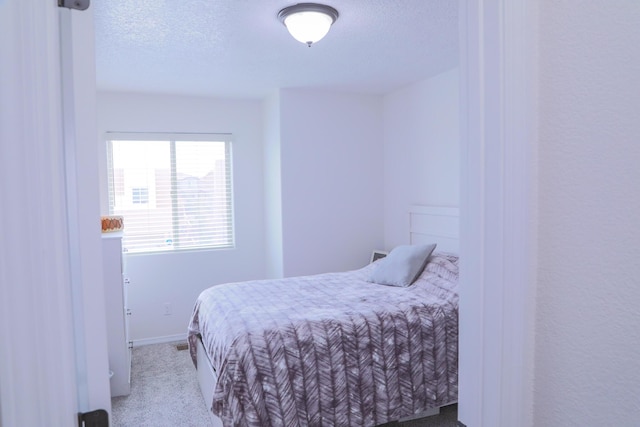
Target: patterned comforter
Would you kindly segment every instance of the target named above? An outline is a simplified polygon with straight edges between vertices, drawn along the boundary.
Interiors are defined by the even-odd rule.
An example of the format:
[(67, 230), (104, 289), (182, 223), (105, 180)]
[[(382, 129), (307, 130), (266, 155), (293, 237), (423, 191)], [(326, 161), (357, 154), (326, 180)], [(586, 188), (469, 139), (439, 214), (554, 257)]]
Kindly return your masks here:
[(372, 426), (409, 416), (457, 400), (458, 310), (458, 257), (451, 254), (435, 252), (419, 278), (413, 285), (405, 288), (380, 285), (366, 281), (376, 263), (355, 271), (274, 280), (254, 281), (214, 286), (202, 292), (196, 301), (189, 327), (190, 355), (197, 367), (196, 348), (200, 335), (217, 376), (211, 410), (222, 419), (224, 426)]

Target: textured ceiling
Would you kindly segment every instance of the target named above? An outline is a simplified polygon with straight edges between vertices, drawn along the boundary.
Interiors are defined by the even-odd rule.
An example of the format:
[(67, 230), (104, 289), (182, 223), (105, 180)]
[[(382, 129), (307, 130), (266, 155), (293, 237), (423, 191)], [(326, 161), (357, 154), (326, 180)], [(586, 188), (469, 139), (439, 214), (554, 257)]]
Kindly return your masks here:
[(340, 16), (326, 37), (310, 48), (294, 40), (277, 18), (278, 10), (297, 2), (282, 0), (92, 0), (96, 24), (97, 85), (100, 90), (154, 92), (228, 97), (261, 98), (278, 88), (306, 87), (379, 94), (388, 92), (446, 70), (456, 65), (458, 58), (458, 2), (453, 0), (333, 0), (324, 2), (338, 9)]

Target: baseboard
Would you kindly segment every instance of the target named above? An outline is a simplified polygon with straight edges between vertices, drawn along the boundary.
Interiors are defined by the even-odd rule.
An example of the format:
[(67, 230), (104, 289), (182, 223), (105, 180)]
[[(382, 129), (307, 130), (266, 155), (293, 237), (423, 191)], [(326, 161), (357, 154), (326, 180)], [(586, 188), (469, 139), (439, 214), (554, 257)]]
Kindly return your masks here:
[(183, 334), (179, 334), (167, 336), (158, 337), (141, 339), (132, 341), (133, 347), (137, 347), (147, 345), (168, 343), (180, 341), (187, 341), (187, 334), (185, 333)]
[(458, 427), (468, 427), (465, 424), (460, 421), (457, 421), (457, 423)]

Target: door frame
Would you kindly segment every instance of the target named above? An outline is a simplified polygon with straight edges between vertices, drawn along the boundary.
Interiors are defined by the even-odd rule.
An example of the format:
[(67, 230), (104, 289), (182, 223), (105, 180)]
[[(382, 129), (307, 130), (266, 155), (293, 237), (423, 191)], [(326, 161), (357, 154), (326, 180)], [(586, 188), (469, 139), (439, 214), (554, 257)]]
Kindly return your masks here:
[(461, 133), (462, 137), (460, 319), (459, 397), (458, 418), (466, 426), (533, 426), (533, 393), (535, 292), (537, 248), (537, 168), (536, 164), (537, 118), (537, 5), (529, 0), (460, 0)]

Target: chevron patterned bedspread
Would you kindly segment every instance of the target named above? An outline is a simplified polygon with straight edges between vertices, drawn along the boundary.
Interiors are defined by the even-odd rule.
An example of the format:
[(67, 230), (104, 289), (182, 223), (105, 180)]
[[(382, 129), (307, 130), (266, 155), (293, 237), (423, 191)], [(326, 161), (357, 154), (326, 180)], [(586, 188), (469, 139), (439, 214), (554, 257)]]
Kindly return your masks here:
[(196, 346), (200, 335), (217, 376), (211, 410), (223, 420), (224, 426), (366, 426), (370, 427), (416, 414), (430, 408), (457, 401), (458, 315), (458, 257), (452, 254), (435, 252), (417, 282), (406, 288), (385, 286), (367, 282), (375, 263), (354, 271), (274, 280), (252, 281), (214, 286), (202, 292), (196, 301), (189, 327), (189, 341), (192, 360), (197, 367)]

